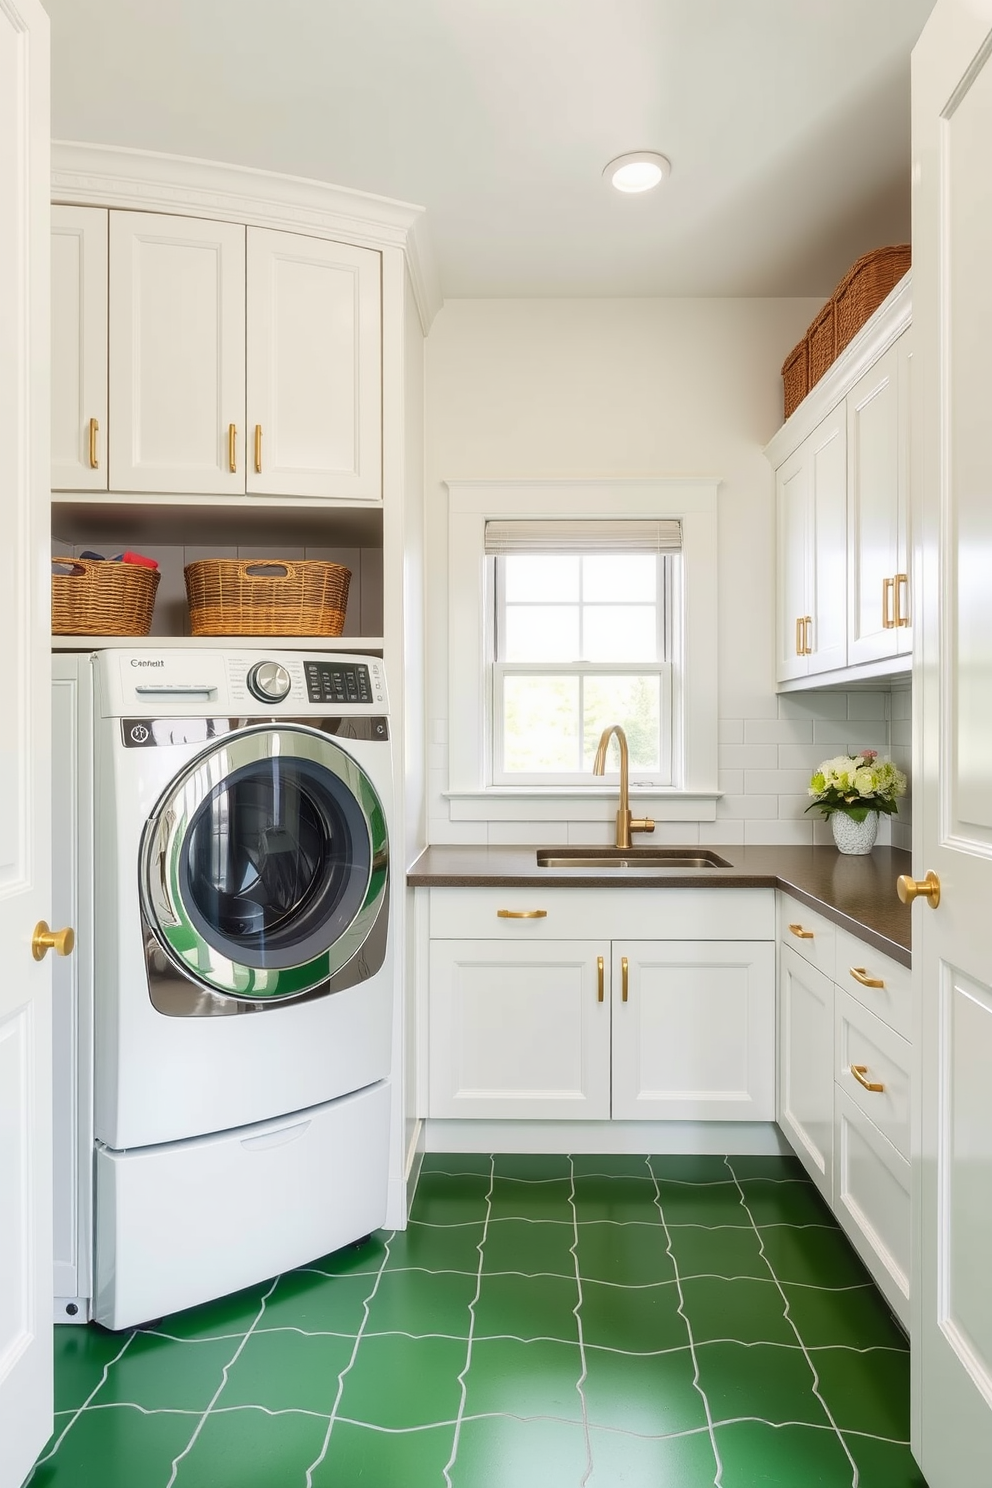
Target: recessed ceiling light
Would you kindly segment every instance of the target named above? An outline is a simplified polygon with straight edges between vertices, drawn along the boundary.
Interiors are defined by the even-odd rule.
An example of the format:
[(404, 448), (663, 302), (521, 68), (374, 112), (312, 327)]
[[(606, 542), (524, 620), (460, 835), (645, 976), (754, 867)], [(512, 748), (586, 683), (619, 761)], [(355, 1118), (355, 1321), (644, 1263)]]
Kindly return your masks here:
[(625, 154), (612, 160), (605, 168), (603, 174), (617, 190), (627, 194), (644, 192), (652, 189), (669, 176), (671, 169), (671, 164), (667, 157), (652, 151), (638, 151)]

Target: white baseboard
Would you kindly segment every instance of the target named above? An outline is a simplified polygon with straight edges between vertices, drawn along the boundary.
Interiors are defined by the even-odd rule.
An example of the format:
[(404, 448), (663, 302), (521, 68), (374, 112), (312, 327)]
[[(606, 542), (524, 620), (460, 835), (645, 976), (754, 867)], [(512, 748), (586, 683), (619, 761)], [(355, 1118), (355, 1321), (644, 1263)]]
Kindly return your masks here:
[(716, 1122), (530, 1121), (448, 1120), (430, 1119), (423, 1123), (425, 1152), (579, 1153), (594, 1154), (683, 1154), (789, 1155), (793, 1151), (776, 1124), (769, 1122)]

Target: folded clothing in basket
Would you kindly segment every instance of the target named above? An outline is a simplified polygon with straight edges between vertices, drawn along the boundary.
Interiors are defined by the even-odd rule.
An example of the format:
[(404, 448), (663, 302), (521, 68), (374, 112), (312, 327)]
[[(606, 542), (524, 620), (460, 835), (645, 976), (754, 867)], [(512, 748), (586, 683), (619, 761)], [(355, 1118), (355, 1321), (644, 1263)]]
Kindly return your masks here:
[(129, 563), (157, 570), (159, 566), (157, 561), (149, 557), (127, 550), (108, 559), (104, 555), (91, 550), (85, 550), (80, 553), (80, 558), (90, 561), (105, 561)]

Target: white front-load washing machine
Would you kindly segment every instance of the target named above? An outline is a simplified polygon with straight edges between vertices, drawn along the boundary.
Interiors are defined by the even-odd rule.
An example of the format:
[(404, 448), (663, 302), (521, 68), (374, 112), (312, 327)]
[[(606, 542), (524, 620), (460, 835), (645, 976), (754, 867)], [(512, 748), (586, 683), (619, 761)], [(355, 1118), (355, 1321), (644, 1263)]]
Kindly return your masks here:
[[(388, 702), (381, 661), (370, 657), (246, 648), (113, 649), (55, 658), (55, 682), (70, 685), (78, 727), (56, 730), (56, 765), (77, 775), (78, 873), (92, 872), (92, 914), (80, 916), (81, 979), (90, 967), (92, 992), (80, 985), (76, 1061), (92, 1056), (93, 1215), (92, 1306), (76, 1308), (115, 1329), (230, 1291), (349, 1243), (383, 1223), (387, 1188), (389, 1085), (395, 966), (390, 928), (389, 828), (392, 768)], [(92, 751), (77, 744), (91, 726)]]

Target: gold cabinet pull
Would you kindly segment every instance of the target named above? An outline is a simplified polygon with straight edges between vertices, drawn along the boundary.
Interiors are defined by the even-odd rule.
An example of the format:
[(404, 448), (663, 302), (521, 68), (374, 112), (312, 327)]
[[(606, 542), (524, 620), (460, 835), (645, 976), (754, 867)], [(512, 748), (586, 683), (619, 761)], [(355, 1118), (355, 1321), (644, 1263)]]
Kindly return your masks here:
[[(894, 576), (894, 602), (893, 625), (897, 627), (908, 627), (910, 623), (908, 603), (908, 585), (909, 581), (907, 573), (899, 573)], [(904, 613), (901, 602), (902, 587), (905, 586), (907, 605)]]
[(796, 632), (795, 649), (797, 655), (804, 655), (804, 617), (797, 617), (796, 622)]
[(228, 431), (228, 449), (229, 469), (231, 473), (235, 473), (237, 469), (237, 454), (236, 447), (237, 427), (235, 423), (230, 423)]
[(621, 958), (621, 999), (625, 1004), (628, 1000), (629, 984), (629, 965), (628, 958), (625, 956)]
[(99, 468), (99, 461), (97, 449), (97, 438), (99, 431), (99, 424), (97, 418), (89, 418), (88, 454), (89, 464), (90, 468), (95, 469)]
[(918, 881), (907, 875), (900, 875), (896, 884), (898, 896), (903, 903), (910, 904), (918, 897), (924, 897), (933, 909), (939, 906), (941, 891), (939, 876), (930, 869), (923, 880)]
[(256, 473), (261, 473), (262, 469), (262, 426), (256, 423), (254, 437), (254, 467)]
[(813, 650), (811, 640), (811, 635), (812, 617), (808, 615), (804, 617), (803, 642), (803, 655), (811, 655)]
[(790, 931), (798, 938), (805, 939), (814, 939), (814, 932), (809, 930), (804, 929), (802, 925), (798, 923), (790, 923), (788, 927)]
[(41, 961), (50, 949), (55, 951), (60, 957), (67, 957), (73, 952), (75, 941), (74, 931), (70, 926), (57, 931), (52, 931), (43, 919), (35, 926), (32, 937), (32, 955), (36, 961)]
[(540, 909), (527, 911), (520, 911), (505, 909), (500, 909), (496, 912), (498, 918), (515, 919), (538, 919), (547, 917), (548, 912), (544, 909)]
[(604, 956), (598, 956), (597, 961), (598, 995), (596, 1000), (600, 1003), (604, 1002), (605, 990), (605, 971)]
[(884, 577), (882, 581), (882, 627), (886, 629), (894, 628), (896, 622), (892, 615), (889, 600), (894, 595), (895, 585), (895, 577)]
[(861, 985), (868, 988), (884, 988), (885, 984), (883, 979), (871, 977), (865, 968), (851, 967), (848, 974)]
[(850, 1071), (856, 1080), (868, 1091), (880, 1093), (884, 1091), (884, 1084), (868, 1080), (868, 1066), (862, 1065), (850, 1064)]

